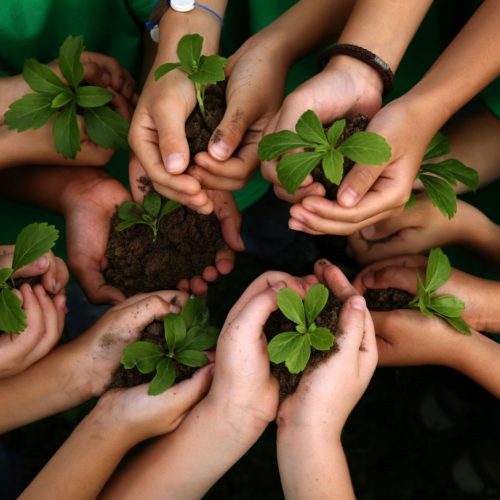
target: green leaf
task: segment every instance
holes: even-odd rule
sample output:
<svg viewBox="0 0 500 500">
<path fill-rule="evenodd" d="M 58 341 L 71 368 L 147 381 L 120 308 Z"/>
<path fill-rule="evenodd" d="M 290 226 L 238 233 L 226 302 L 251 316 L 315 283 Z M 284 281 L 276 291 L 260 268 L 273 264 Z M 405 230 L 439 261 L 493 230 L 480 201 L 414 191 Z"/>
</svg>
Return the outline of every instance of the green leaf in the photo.
<svg viewBox="0 0 500 500">
<path fill-rule="evenodd" d="M 268 344 L 268 350 L 270 361 L 276 364 L 284 362 L 292 351 L 296 338 L 305 336 L 296 332 L 285 332 L 277 334 L 275 337 L 274 336 Z"/>
<path fill-rule="evenodd" d="M 281 289 L 277 294 L 277 304 L 281 312 L 289 319 L 293 322 L 299 325 L 306 325 L 304 305 L 300 297 L 297 292 L 289 288 Z"/>
<path fill-rule="evenodd" d="M 0 289 L 0 331 L 8 333 L 18 334 L 25 330 L 26 326 L 26 315 L 22 308 L 21 300 L 19 298 L 11 289 Z"/>
<path fill-rule="evenodd" d="M 470 335 L 472 334 L 469 327 L 465 321 L 461 318 L 444 317 L 440 316 L 446 321 L 454 328 L 459 332 L 465 335 Z"/>
<path fill-rule="evenodd" d="M 128 150 L 128 144 L 127 140 L 129 127 L 129 123 L 117 113 L 107 106 L 103 106 L 95 108 L 84 108 L 85 125 L 88 135 L 93 142 L 105 148 Z"/>
<path fill-rule="evenodd" d="M 197 71 L 189 75 L 190 80 L 202 85 L 214 84 L 225 79 L 224 68 L 228 61 L 226 58 L 216 55 L 212 55 L 208 56 L 201 56 L 199 67 Z"/>
<path fill-rule="evenodd" d="M 170 313 L 165 316 L 164 321 L 164 329 L 165 337 L 168 348 L 171 353 L 175 352 L 182 344 L 186 336 L 186 329 L 184 321 L 181 316 L 173 313 Z"/>
<path fill-rule="evenodd" d="M 154 75 L 154 79 L 157 80 L 159 79 L 166 74 L 175 69 L 180 68 L 181 64 L 179 63 L 166 63 L 161 65 L 155 70 Z"/>
<path fill-rule="evenodd" d="M 139 220 L 144 211 L 142 206 L 136 202 L 129 200 L 127 200 L 121 204 L 118 209 L 118 214 L 119 218 L 123 221 L 134 221 Z"/>
<path fill-rule="evenodd" d="M 288 130 L 284 130 L 267 135 L 260 141 L 258 148 L 258 156 L 261 161 L 269 161 L 276 158 L 289 151 L 294 149 L 310 147 L 311 145 L 297 134 Z"/>
<path fill-rule="evenodd" d="M 383 137 L 371 132 L 362 131 L 355 133 L 346 139 L 346 140 L 336 149 L 356 163 L 379 165 L 388 162 L 391 157 L 391 149 L 389 145 Z"/>
<path fill-rule="evenodd" d="M 331 150 L 323 157 L 322 161 L 322 165 L 325 175 L 329 181 L 338 186 L 342 180 L 343 176 L 343 167 L 344 159 L 343 155 L 336 150 Z"/>
<path fill-rule="evenodd" d="M 152 396 L 158 395 L 164 392 L 174 384 L 176 377 L 176 372 L 174 364 L 172 360 L 168 358 L 162 358 L 158 363 L 156 370 L 156 374 L 150 383 L 148 390 L 148 394 Z"/>
<path fill-rule="evenodd" d="M 0 269 L 0 287 L 3 287 L 6 283 L 6 282 L 10 277 L 13 273 L 15 271 L 11 268 L 2 268 L 4 269 Z"/>
<path fill-rule="evenodd" d="M 298 135 L 307 142 L 314 144 L 327 145 L 329 144 L 324 131 L 323 126 L 317 115 L 311 110 L 306 110 L 301 116 L 297 122 L 295 128 Z"/>
<path fill-rule="evenodd" d="M 313 348 L 320 351 L 327 351 L 333 346 L 334 342 L 334 336 L 328 328 L 323 327 L 319 327 L 313 331 L 309 333 L 310 342 Z"/>
<path fill-rule="evenodd" d="M 156 193 L 152 193 L 145 196 L 144 199 L 143 204 L 145 212 L 150 215 L 154 218 L 158 218 L 157 217 L 160 211 L 161 205 L 161 200 L 160 196 Z"/>
<path fill-rule="evenodd" d="M 67 106 L 57 115 L 52 128 L 52 132 L 54 137 L 56 149 L 64 158 L 70 159 L 74 159 L 79 151 L 81 150 L 80 139 L 80 132 L 76 116 L 76 106 L 74 101 Z"/>
<path fill-rule="evenodd" d="M 186 366 L 193 367 L 199 367 L 204 366 L 209 363 L 208 357 L 204 353 L 197 350 L 189 350 L 185 349 L 175 354 L 175 359 L 180 363 Z"/>
<path fill-rule="evenodd" d="M 10 129 L 15 129 L 21 132 L 25 131 L 31 128 L 36 129 L 46 124 L 56 112 L 56 109 L 52 107 L 52 96 L 43 94 L 26 94 L 20 99 L 14 102 L 9 106 L 9 110 L 4 114 L 5 122 Z"/>
<path fill-rule="evenodd" d="M 108 103 L 114 98 L 114 94 L 108 90 L 101 87 L 95 86 L 82 86 L 77 89 L 76 94 L 76 101 L 77 105 L 83 108 L 94 108 L 98 107 L 103 106 Z"/>
<path fill-rule="evenodd" d="M 131 220 L 127 221 L 123 221 L 119 223 L 115 226 L 115 230 L 119 232 L 120 232 L 130 227 L 132 227 L 137 224 L 142 224 L 151 227 L 151 224 L 142 220 Z"/>
<path fill-rule="evenodd" d="M 290 373 L 298 373 L 302 372 L 305 368 L 310 357 L 311 352 L 311 348 L 310 341 L 306 335 L 300 335 L 295 338 L 292 343 L 291 350 L 285 361 L 285 364 L 288 369 Z"/>
<path fill-rule="evenodd" d="M 164 357 L 164 353 L 159 346 L 147 341 L 137 341 L 125 347 L 121 360 L 122 365 L 127 369 L 131 369 L 135 367 L 142 373 L 145 374 L 150 373 L 154 371 L 159 361 Z"/>
<path fill-rule="evenodd" d="M 164 217 L 182 206 L 180 203 L 173 200 L 169 200 L 162 206 L 159 217 L 160 220 Z"/>
<path fill-rule="evenodd" d="M 344 130 L 346 125 L 346 119 L 342 119 L 334 122 L 328 130 L 327 134 L 327 138 L 330 145 L 334 148 L 336 147 L 338 140 L 342 134 Z"/>
<path fill-rule="evenodd" d="M 51 107 L 56 109 L 60 108 L 64 106 L 73 100 L 73 94 L 69 92 L 61 92 L 61 93 L 54 97 L 52 101 L 51 102 Z"/>
<path fill-rule="evenodd" d="M 456 196 L 454 189 L 449 183 L 437 177 L 429 175 L 419 175 L 420 180 L 421 180 L 425 190 L 433 205 L 440 210 L 442 214 L 446 216 L 450 219 L 455 215 L 457 209 Z"/>
<path fill-rule="evenodd" d="M 180 314 L 184 321 L 187 331 L 194 325 L 199 325 L 206 324 L 208 317 L 208 311 L 206 303 L 206 299 L 203 297 L 190 297 L 184 305 L 182 309 Z"/>
<path fill-rule="evenodd" d="M 33 223 L 28 225 L 21 230 L 16 239 L 12 267 L 15 272 L 22 267 L 33 262 L 46 253 L 53 247 L 59 236 L 59 232 L 54 226 L 44 223 Z"/>
<path fill-rule="evenodd" d="M 192 350 L 203 351 L 211 349 L 216 345 L 219 334 L 219 330 L 215 327 L 204 327 L 194 326 L 187 330 L 186 338 L 184 340 L 182 346 L 182 351 L 187 350 Z"/>
<path fill-rule="evenodd" d="M 311 325 L 316 319 L 324 308 L 328 300 L 329 292 L 327 288 L 322 284 L 316 284 L 308 290 L 305 296 L 304 303 L 304 307 L 308 325 Z"/>
<path fill-rule="evenodd" d="M 408 210 L 412 208 L 415 204 L 417 200 L 416 196 L 414 192 L 413 191 L 410 195 L 410 196 L 404 207 L 405 210 Z"/>
<path fill-rule="evenodd" d="M 426 291 L 432 294 L 447 282 L 451 274 L 451 266 L 448 258 L 440 248 L 437 248 L 430 251 L 427 263 L 425 284 L 424 286 Z"/>
<path fill-rule="evenodd" d="M 438 132 L 432 139 L 426 150 L 424 157 L 424 161 L 428 160 L 448 154 L 451 150 L 448 141 L 442 132 Z"/>
<path fill-rule="evenodd" d="M 49 95 L 53 97 L 60 93 L 68 90 L 67 86 L 53 71 L 48 65 L 39 63 L 36 59 L 30 58 L 24 62 L 23 76 L 25 80 L 34 91 L 40 93 Z"/>
<path fill-rule="evenodd" d="M 294 194 L 305 179 L 321 161 L 323 157 L 323 154 L 312 152 L 300 152 L 287 155 L 279 161 L 277 169 L 278 178 L 289 194 Z"/>
<path fill-rule="evenodd" d="M 463 312 L 465 308 L 464 302 L 452 295 L 442 295 L 437 297 L 432 297 L 430 303 L 430 309 L 435 312 L 444 317 L 459 317 Z"/>
<path fill-rule="evenodd" d="M 468 167 L 459 161 L 454 159 L 449 159 L 438 163 L 422 165 L 420 170 L 423 174 L 428 172 L 441 177 L 448 181 L 451 185 L 455 186 L 457 181 L 462 183 L 474 191 L 477 189 L 479 181 L 479 174 L 475 169 Z"/>
<path fill-rule="evenodd" d="M 80 60 L 84 47 L 83 36 L 73 36 L 69 35 L 64 41 L 59 50 L 59 67 L 64 77 L 75 90 L 83 79 L 84 73 L 84 67 Z"/>
<path fill-rule="evenodd" d="M 197 71 L 200 60 L 203 43 L 203 37 L 196 33 L 192 34 L 184 35 L 180 40 L 177 47 L 177 54 L 181 64 L 192 72 Z"/>
</svg>

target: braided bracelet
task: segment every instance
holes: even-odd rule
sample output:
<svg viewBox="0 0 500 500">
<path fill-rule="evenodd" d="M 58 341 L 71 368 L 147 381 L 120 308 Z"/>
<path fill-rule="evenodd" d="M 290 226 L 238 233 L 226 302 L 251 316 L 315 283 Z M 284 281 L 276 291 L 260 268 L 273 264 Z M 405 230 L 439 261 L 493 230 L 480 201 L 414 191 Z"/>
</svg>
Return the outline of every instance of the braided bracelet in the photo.
<svg viewBox="0 0 500 500">
<path fill-rule="evenodd" d="M 357 59 L 367 64 L 377 71 L 383 83 L 383 96 L 385 96 L 394 88 L 394 75 L 389 65 L 378 56 L 365 48 L 356 45 L 348 44 L 337 44 L 322 54 L 321 62 L 323 68 L 331 57 L 337 55 L 346 55 Z"/>
</svg>

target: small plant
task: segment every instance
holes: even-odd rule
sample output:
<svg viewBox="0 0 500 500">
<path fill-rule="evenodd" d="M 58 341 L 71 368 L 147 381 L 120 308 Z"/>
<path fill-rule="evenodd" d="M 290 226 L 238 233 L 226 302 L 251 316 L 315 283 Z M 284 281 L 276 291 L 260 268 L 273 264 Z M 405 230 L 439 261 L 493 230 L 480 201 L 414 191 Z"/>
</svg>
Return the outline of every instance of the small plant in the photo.
<svg viewBox="0 0 500 500">
<path fill-rule="evenodd" d="M 82 36 L 68 36 L 60 47 L 59 56 L 59 69 L 68 83 L 64 83 L 48 65 L 40 63 L 32 57 L 24 62 L 23 77 L 34 92 L 24 96 L 10 105 L 9 110 L 5 114 L 5 121 L 10 129 L 17 129 L 20 133 L 31 128 L 36 129 L 44 125 L 55 116 L 52 128 L 56 150 L 65 158 L 74 159 L 80 150 L 80 132 L 77 120 L 77 113 L 81 112 L 85 119 L 85 128 L 91 140 L 104 148 L 119 149 L 127 149 L 128 122 L 107 105 L 114 97 L 113 93 L 99 86 L 81 85 L 84 74 L 84 68 L 80 58 L 84 48 Z"/>
<path fill-rule="evenodd" d="M 320 283 L 310 288 L 303 301 L 294 290 L 287 288 L 279 291 L 277 295 L 277 303 L 280 310 L 289 320 L 296 324 L 295 331 L 283 332 L 274 336 L 267 346 L 271 362 L 278 364 L 284 362 L 290 373 L 299 373 L 304 370 L 311 355 L 311 348 L 321 351 L 328 351 L 333 346 L 335 337 L 328 328 L 316 326 L 315 321 L 324 308 L 328 300 L 329 292 L 327 288 Z"/>
<path fill-rule="evenodd" d="M 205 56 L 201 54 L 203 43 L 203 37 L 196 33 L 183 36 L 180 40 L 177 47 L 177 55 L 180 62 L 168 63 L 163 64 L 157 68 L 154 74 L 155 81 L 175 69 L 179 69 L 186 73 L 189 79 L 193 81 L 195 88 L 196 96 L 199 108 L 205 123 L 207 118 L 204 102 L 204 96 L 206 87 L 216 83 L 225 79 L 224 68 L 228 61 L 227 59 L 218 55 Z"/>
<path fill-rule="evenodd" d="M 163 321 L 166 346 L 166 350 L 148 341 L 138 341 L 126 346 L 121 361 L 122 365 L 127 369 L 137 368 L 142 374 L 156 373 L 149 386 L 148 395 L 157 395 L 165 391 L 174 384 L 177 376 L 176 363 L 195 368 L 203 366 L 210 362 L 204 352 L 215 346 L 219 333 L 217 328 L 209 325 L 209 316 L 205 301 L 198 297 L 189 299 L 179 315 L 171 313 L 166 315 Z"/>
<path fill-rule="evenodd" d="M 465 308 L 464 302 L 452 295 L 442 295 L 436 296 L 436 291 L 447 282 L 451 274 L 451 266 L 448 258 L 441 249 L 437 248 L 430 251 L 427 265 L 425 283 L 417 272 L 417 281 L 418 285 L 416 297 L 407 305 L 411 308 L 419 309 L 421 313 L 429 317 L 436 315 L 448 322 L 454 328 L 459 332 L 466 335 L 470 335 L 471 333 L 467 323 L 460 317 Z"/>
<path fill-rule="evenodd" d="M 433 205 L 440 210 L 442 214 L 446 216 L 450 219 L 456 214 L 457 207 L 455 187 L 457 182 L 461 182 L 473 191 L 477 190 L 479 179 L 477 171 L 472 168 L 466 166 L 458 160 L 454 159 L 447 159 L 437 163 L 425 163 L 420 167 L 417 177 L 422 183 L 425 190 Z M 434 137 L 428 147 L 424 156 L 424 162 L 450 153 L 451 149 L 446 137 L 439 131 Z M 410 209 L 417 200 L 413 192 L 405 207 Z"/>
<path fill-rule="evenodd" d="M 142 206 L 136 202 L 128 200 L 122 203 L 118 209 L 118 217 L 122 221 L 115 226 L 116 231 L 122 231 L 127 228 L 139 224 L 143 224 L 150 227 L 153 233 L 153 241 L 156 241 L 160 223 L 164 217 L 181 206 L 180 203 L 170 200 L 163 203 L 161 197 L 156 193 L 152 193 L 145 196 Z"/>
<path fill-rule="evenodd" d="M 54 226 L 50 226 L 46 223 L 34 223 L 24 227 L 17 236 L 13 258 L 12 268 L 6 268 L 0 269 L 0 331 L 17 334 L 26 329 L 26 315 L 22 308 L 21 301 L 13 291 L 14 283 L 12 276 L 19 269 L 35 261 L 49 251 L 54 245 L 58 238 L 59 232 Z"/>
<path fill-rule="evenodd" d="M 355 162 L 367 164 L 380 165 L 390 160 L 392 150 L 383 137 L 371 132 L 362 131 L 354 133 L 341 144 L 337 144 L 346 126 L 346 120 L 342 119 L 334 122 L 326 133 L 317 115 L 311 110 L 306 110 L 298 120 L 295 128 L 297 133 L 286 130 L 267 135 L 259 143 L 258 153 L 260 161 L 270 161 L 293 149 L 306 149 L 302 152 L 292 153 L 282 157 L 278 163 L 277 170 L 278 178 L 289 194 L 293 194 L 317 165 L 321 164 L 326 178 L 334 184 L 339 185 L 343 177 L 344 156 Z"/>
</svg>

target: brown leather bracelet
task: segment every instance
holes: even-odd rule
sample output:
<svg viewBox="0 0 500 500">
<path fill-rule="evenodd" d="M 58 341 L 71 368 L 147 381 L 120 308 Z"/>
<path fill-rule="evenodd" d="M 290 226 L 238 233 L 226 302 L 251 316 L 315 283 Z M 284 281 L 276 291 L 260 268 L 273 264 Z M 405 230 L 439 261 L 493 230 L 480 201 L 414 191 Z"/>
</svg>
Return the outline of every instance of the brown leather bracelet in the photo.
<svg viewBox="0 0 500 500">
<path fill-rule="evenodd" d="M 367 64 L 377 71 L 381 78 L 383 85 L 383 94 L 384 98 L 394 87 L 394 75 L 389 65 L 378 56 L 365 48 L 356 45 L 348 44 L 336 44 L 325 52 L 322 56 L 320 62 L 322 69 L 327 64 L 331 57 L 338 55 L 346 55 L 357 59 Z"/>
</svg>

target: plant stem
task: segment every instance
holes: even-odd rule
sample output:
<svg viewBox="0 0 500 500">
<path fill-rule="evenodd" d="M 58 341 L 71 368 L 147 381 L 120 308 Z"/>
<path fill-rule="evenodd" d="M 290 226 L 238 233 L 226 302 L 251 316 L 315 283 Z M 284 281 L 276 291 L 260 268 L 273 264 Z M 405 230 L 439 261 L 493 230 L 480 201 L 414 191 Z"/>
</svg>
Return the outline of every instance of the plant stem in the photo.
<svg viewBox="0 0 500 500">
<path fill-rule="evenodd" d="M 204 122 L 207 127 L 208 129 L 209 127 L 208 126 L 206 112 L 204 104 L 203 93 L 202 85 L 197 83 L 195 83 L 196 95 L 197 100 L 200 111 Z"/>
</svg>

